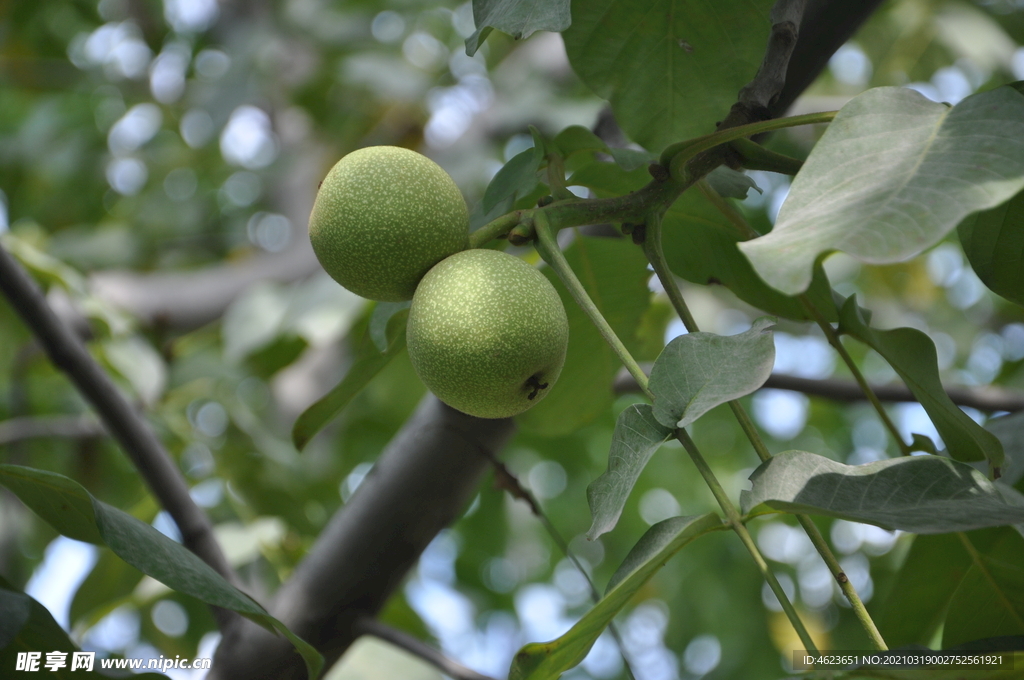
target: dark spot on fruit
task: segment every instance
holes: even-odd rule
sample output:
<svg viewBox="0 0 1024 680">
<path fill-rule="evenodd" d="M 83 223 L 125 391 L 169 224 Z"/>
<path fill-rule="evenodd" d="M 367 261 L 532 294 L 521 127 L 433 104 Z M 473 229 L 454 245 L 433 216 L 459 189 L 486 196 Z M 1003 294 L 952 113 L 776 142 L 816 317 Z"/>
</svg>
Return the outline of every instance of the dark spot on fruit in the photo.
<svg viewBox="0 0 1024 680">
<path fill-rule="evenodd" d="M 526 387 L 532 388 L 531 393 L 527 396 L 528 400 L 532 400 L 536 398 L 541 390 L 549 388 L 549 382 L 541 383 L 537 375 L 533 375 L 525 383 Z"/>
</svg>

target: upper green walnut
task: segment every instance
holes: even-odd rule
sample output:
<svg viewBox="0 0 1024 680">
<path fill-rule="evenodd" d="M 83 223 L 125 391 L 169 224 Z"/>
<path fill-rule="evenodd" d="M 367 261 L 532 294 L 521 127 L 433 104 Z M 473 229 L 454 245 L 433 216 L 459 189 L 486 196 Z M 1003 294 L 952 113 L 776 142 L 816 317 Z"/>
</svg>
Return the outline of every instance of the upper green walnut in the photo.
<svg viewBox="0 0 1024 680">
<path fill-rule="evenodd" d="M 413 298 L 407 325 L 408 354 L 418 375 L 436 396 L 455 409 L 481 418 L 504 418 L 521 413 L 540 401 L 555 383 L 564 364 L 568 339 L 568 321 L 562 301 L 553 286 L 538 270 L 518 258 L 495 250 L 474 249 L 455 254 L 433 267 L 422 280 Z"/>
<path fill-rule="evenodd" d="M 468 246 L 468 210 L 460 191 L 449 175 L 430 159 L 411 150 L 389 146 L 375 146 L 351 152 L 335 164 L 321 184 L 310 218 L 309 230 L 312 246 L 323 268 L 341 285 L 360 296 L 381 301 L 401 301 L 411 299 L 421 278 L 439 261 Z"/>
</svg>

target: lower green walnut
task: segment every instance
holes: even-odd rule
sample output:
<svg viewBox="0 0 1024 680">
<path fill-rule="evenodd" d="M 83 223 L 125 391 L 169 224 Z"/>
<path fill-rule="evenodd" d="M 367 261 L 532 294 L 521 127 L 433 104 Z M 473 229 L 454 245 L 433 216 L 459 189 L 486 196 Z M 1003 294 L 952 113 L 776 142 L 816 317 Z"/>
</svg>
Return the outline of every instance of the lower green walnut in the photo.
<svg viewBox="0 0 1024 680">
<path fill-rule="evenodd" d="M 480 418 L 509 418 L 537 404 L 555 383 L 564 363 L 568 339 L 568 322 L 562 302 L 554 287 L 538 270 L 518 258 L 495 250 L 474 249 L 452 255 L 431 268 L 417 287 L 410 310 L 407 333 L 409 355 L 416 372 L 430 390 L 450 407 Z"/>
</svg>

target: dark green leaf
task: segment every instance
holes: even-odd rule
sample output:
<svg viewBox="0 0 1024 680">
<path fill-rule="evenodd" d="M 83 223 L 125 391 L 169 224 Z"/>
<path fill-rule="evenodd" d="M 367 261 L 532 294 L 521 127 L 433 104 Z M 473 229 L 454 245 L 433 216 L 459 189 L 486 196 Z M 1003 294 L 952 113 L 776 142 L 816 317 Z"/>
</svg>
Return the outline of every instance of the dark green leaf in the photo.
<svg viewBox="0 0 1024 680">
<path fill-rule="evenodd" d="M 939 378 L 936 349 L 930 338 L 917 329 L 904 328 L 882 331 L 869 328 L 854 297 L 850 297 L 842 306 L 840 313 L 840 331 L 856 338 L 878 352 L 893 368 L 925 409 L 953 458 L 963 461 L 987 460 L 994 468 L 1002 465 L 1004 455 L 1001 443 L 995 436 L 980 426 L 955 405 L 946 393 Z"/>
<path fill-rule="evenodd" d="M 992 433 L 999 439 L 1003 446 L 1005 455 L 1005 463 L 1001 471 L 1002 475 L 999 481 L 1023 491 L 1024 481 L 1024 411 L 990 420 L 985 424 L 985 429 Z"/>
<path fill-rule="evenodd" d="M 364 340 L 345 376 L 331 391 L 307 408 L 297 419 L 292 429 L 292 440 L 295 447 L 300 450 L 361 391 L 393 358 L 404 350 L 406 341 L 405 328 L 405 319 L 408 310 L 401 310 L 390 317 L 388 334 L 391 338 L 387 351 L 381 353 Z"/>
<path fill-rule="evenodd" d="M 24 504 L 62 534 L 70 538 L 95 544 L 102 544 L 103 540 L 96 528 L 96 523 L 91 497 L 79 484 L 61 475 L 47 471 L 12 465 L 0 465 L 0 482 L 18 496 Z"/>
<path fill-rule="evenodd" d="M 668 428 L 686 427 L 714 407 L 753 392 L 766 382 L 774 364 L 775 350 L 771 329 L 776 321 L 767 316 L 754 321 L 750 329 L 734 336 L 720 336 L 710 333 L 689 333 L 673 339 L 655 362 L 650 379 L 650 388 L 654 396 L 653 414 L 659 423 Z"/>
<path fill-rule="evenodd" d="M 566 309 L 570 330 L 566 361 L 558 380 L 543 401 L 517 418 L 523 427 L 548 435 L 568 434 L 606 411 L 614 399 L 611 383 L 621 364 L 588 317 L 580 309 L 553 271 L 546 266 L 543 271 L 558 291 Z M 647 268 L 647 261 L 640 249 L 627 240 L 580 236 L 566 251 L 566 258 L 594 302 L 622 340 L 631 350 L 638 344 L 636 332 L 651 297 L 647 284 L 650 273 Z"/>
<path fill-rule="evenodd" d="M 1024 538 L 1015 530 L 1005 527 L 998 538 L 982 552 L 973 544 L 968 536 L 962 535 L 963 547 L 971 557 L 971 566 L 953 595 L 943 631 L 943 646 L 947 647 L 982 638 L 1016 635 L 1024 635 Z"/>
<path fill-rule="evenodd" d="M 762 464 L 751 476 L 752 489 L 741 493 L 742 512 L 759 514 L 775 511 L 824 515 L 922 534 L 943 533 L 1006 525 L 1024 522 L 1024 507 L 1014 489 L 991 481 L 971 466 L 943 457 L 924 455 L 885 460 L 857 466 L 846 465 L 816 454 L 799 451 L 787 451 Z"/>
<path fill-rule="evenodd" d="M 716 168 L 704 178 L 715 192 L 726 198 L 745 199 L 750 189 L 755 189 L 759 194 L 763 192 L 750 176 L 723 165 Z"/>
<path fill-rule="evenodd" d="M 646 404 L 634 404 L 621 412 L 614 429 L 607 471 L 588 486 L 587 495 L 593 521 L 587 537 L 591 540 L 613 529 L 619 518 L 629 495 L 638 477 L 650 458 L 664 441 L 672 434 L 672 429 L 662 426 L 653 415 L 651 406 Z"/>
<path fill-rule="evenodd" d="M 489 213 L 497 204 L 510 197 L 514 198 L 528 194 L 534 190 L 538 183 L 537 174 L 542 158 L 538 158 L 535 148 L 530 148 L 518 154 L 506 163 L 493 178 L 485 191 L 482 203 L 484 212 Z"/>
<path fill-rule="evenodd" d="M 663 249 L 672 271 L 685 280 L 702 285 L 723 285 L 743 301 L 768 313 L 793 320 L 809 320 L 808 313 L 797 298 L 784 295 L 767 285 L 754 271 L 749 261 L 737 248 L 740 238 L 735 226 L 699 191 L 686 191 L 670 208 L 663 219 Z M 817 267 L 809 295 L 816 307 L 834 320 L 831 290 L 823 271 Z"/>
<path fill-rule="evenodd" d="M 574 125 L 562 130 L 553 140 L 555 146 L 564 159 L 577 152 L 587 150 L 608 152 L 607 146 L 599 137 L 586 127 Z"/>
<path fill-rule="evenodd" d="M 738 90 L 753 77 L 761 63 L 770 30 L 769 13 L 774 0 L 658 0 L 638 3 L 627 0 L 577 0 L 572 6 L 572 25 L 563 35 L 572 68 L 594 92 L 610 101 L 617 121 L 634 141 L 655 152 L 672 143 L 712 132 L 715 124 L 735 101 Z"/>
<path fill-rule="evenodd" d="M 783 292 L 796 295 L 811 283 L 812 266 L 822 254 L 838 250 L 869 263 L 880 264 L 904 261 L 938 242 L 970 213 L 999 205 L 1024 188 L 1024 96 L 1010 88 L 1002 87 L 972 95 L 953 107 L 930 101 L 910 89 L 890 87 L 869 90 L 847 103 L 814 148 L 795 179 L 771 233 L 740 246 L 765 282 Z"/>
<path fill-rule="evenodd" d="M 492 28 L 511 35 L 515 39 L 525 39 L 538 30 L 561 32 L 568 28 L 571 22 L 569 0 L 473 0 L 473 9 L 476 31 L 465 41 L 467 54 L 472 56 L 483 43 Z"/>
<path fill-rule="evenodd" d="M 973 269 L 988 288 L 1016 304 L 1024 306 L 1024 192 L 1020 192 L 1008 201 L 997 207 L 970 215 L 958 226 L 958 233 L 965 253 Z"/>
<path fill-rule="evenodd" d="M 545 643 L 529 643 L 515 655 L 508 680 L 554 680 L 563 672 L 579 664 L 608 624 L 646 582 L 681 548 L 698 537 L 723 526 L 719 517 L 712 513 L 700 516 L 670 518 L 652 526 L 634 547 L 611 579 L 605 596 L 566 633 L 558 639 Z"/>
</svg>

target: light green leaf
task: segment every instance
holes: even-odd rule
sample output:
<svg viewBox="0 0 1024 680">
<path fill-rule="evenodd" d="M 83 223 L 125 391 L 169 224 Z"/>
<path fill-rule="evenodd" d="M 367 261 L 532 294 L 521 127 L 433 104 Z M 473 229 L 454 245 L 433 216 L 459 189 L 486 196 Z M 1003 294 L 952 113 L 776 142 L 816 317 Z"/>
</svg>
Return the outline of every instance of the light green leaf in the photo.
<svg viewBox="0 0 1024 680">
<path fill-rule="evenodd" d="M 369 321 L 369 333 L 374 345 L 379 352 L 383 353 L 387 351 L 390 343 L 390 339 L 387 332 L 392 318 L 399 312 L 410 308 L 411 300 L 401 302 L 378 302 L 374 308 Z"/>
<path fill-rule="evenodd" d="M 1004 456 L 1001 443 L 996 437 L 974 421 L 955 405 L 946 393 L 939 378 L 936 349 L 930 338 L 917 329 L 903 328 L 882 331 L 870 328 L 864 318 L 854 296 L 846 300 L 840 310 L 840 331 L 858 339 L 879 353 L 895 370 L 924 408 L 953 458 L 962 461 L 988 460 L 993 467 L 1002 466 Z"/>
<path fill-rule="evenodd" d="M 225 358 L 228 362 L 236 363 L 260 349 L 270 344 L 280 333 L 287 314 L 290 296 L 287 290 L 279 284 L 271 282 L 263 282 L 253 286 L 231 304 L 226 311 L 221 324 Z"/>
<path fill-rule="evenodd" d="M 726 198 L 745 199 L 750 189 L 754 189 L 760 194 L 764 193 L 750 176 L 722 164 L 717 168 L 707 175 L 705 179 L 714 191 Z"/>
<path fill-rule="evenodd" d="M 658 358 L 653 367 L 650 378 L 650 388 L 654 396 L 653 416 L 666 428 L 686 427 L 714 407 L 753 392 L 766 382 L 774 364 L 775 350 L 771 329 L 776 321 L 768 316 L 754 321 L 749 330 L 733 336 L 720 336 L 710 333 L 689 333 L 673 339 Z"/>
<path fill-rule="evenodd" d="M 543 160 L 543 151 L 533 147 L 518 154 L 506 163 L 494 176 L 485 191 L 482 201 L 483 212 L 489 213 L 493 208 L 504 200 L 510 198 L 516 199 L 532 192 L 538 183 L 537 172 Z"/>
<path fill-rule="evenodd" d="M 812 266 L 821 255 L 838 249 L 868 263 L 881 264 L 906 260 L 938 242 L 970 213 L 998 205 L 1024 188 L 1024 95 L 1006 86 L 972 95 L 953 107 L 930 101 L 912 90 L 888 87 L 866 91 L 845 105 L 811 153 L 795 180 L 770 234 L 740 246 L 761 277 L 770 285 L 787 294 L 798 294 L 810 285 Z"/>
<path fill-rule="evenodd" d="M 196 555 L 147 524 L 120 510 L 96 499 L 74 481 L 57 474 L 14 465 L 0 465 L 0 480 L 34 511 L 43 510 L 40 515 L 62 534 L 75 538 L 86 534 L 81 527 L 87 521 L 93 524 L 89 534 L 134 567 L 174 590 L 194 597 L 205 603 L 238 612 L 262 626 L 280 632 L 291 641 L 305 661 L 309 677 L 316 677 L 324 660 L 313 647 L 293 634 L 280 622 L 271 616 L 256 602 L 235 588 Z M 70 500 L 78 512 L 53 512 L 53 505 Z M 91 503 L 91 512 L 86 512 L 85 502 Z"/>
<path fill-rule="evenodd" d="M 641 168 L 646 167 L 651 163 L 656 161 L 657 157 L 653 154 L 647 151 L 628 148 L 613 147 L 609 149 L 610 154 L 618 165 L 628 172 Z"/>
<path fill-rule="evenodd" d="M 947 458 L 927 455 L 904 457 L 853 466 L 840 463 L 816 454 L 799 451 L 787 451 L 762 464 L 751 475 L 752 489 L 741 492 L 741 505 L 744 513 L 761 514 L 777 511 L 823 515 L 922 534 L 955 532 L 1024 522 L 1024 509 L 1013 497 L 1011 488 L 991 481 L 971 466 Z"/>
<path fill-rule="evenodd" d="M 107 340 L 101 344 L 106 359 L 130 384 L 144 404 L 151 406 L 157 402 L 163 393 L 167 380 L 167 371 L 165 362 L 158 352 L 140 336 L 134 335 Z"/>
<path fill-rule="evenodd" d="M 723 285 L 744 302 L 773 315 L 796 320 L 809 320 L 808 313 L 797 298 L 784 295 L 766 284 L 754 271 L 750 263 L 737 247 L 740 238 L 735 227 L 711 203 L 701 192 L 692 190 L 684 193 L 668 210 L 663 220 L 663 249 L 670 267 L 674 273 L 688 281 L 702 285 Z M 809 294 L 815 306 L 835 319 L 830 286 L 821 268 L 817 266 Z"/>
<path fill-rule="evenodd" d="M 651 406 L 646 404 L 634 404 L 622 411 L 617 420 L 613 434 L 607 471 L 588 486 L 587 495 L 593 521 L 586 538 L 592 540 L 613 529 L 619 518 L 629 495 L 637 479 L 650 458 L 673 431 L 661 425 L 653 415 Z"/>
<path fill-rule="evenodd" d="M 672 143 L 712 132 L 715 124 L 732 105 L 740 88 L 754 77 L 763 58 L 770 30 L 769 12 L 774 0 L 656 0 L 638 3 L 627 0 L 576 0 L 572 7 L 572 25 L 563 35 L 569 60 L 575 72 L 595 93 L 611 102 L 616 119 L 632 140 L 655 153 Z"/>
<path fill-rule="evenodd" d="M 557 276 L 548 266 L 543 271 L 558 291 L 566 310 L 570 329 L 566 361 L 558 380 L 539 404 L 517 417 L 518 422 L 527 429 L 550 436 L 571 433 L 607 410 L 614 398 L 611 388 L 612 381 L 621 364 L 588 317 L 581 311 Z M 630 351 L 638 347 L 637 330 L 652 297 L 646 283 L 650 274 L 642 250 L 625 239 L 586 237 L 579 236 L 565 252 L 566 258 L 597 306 Z"/>
<path fill-rule="evenodd" d="M 1024 192 L 1020 192 L 1007 202 L 994 208 L 969 215 L 958 227 L 958 234 L 972 268 L 989 289 L 1016 304 L 1024 306 Z"/>
<path fill-rule="evenodd" d="M 385 338 L 388 342 L 386 351 L 377 351 L 375 339 L 364 337 L 355 353 L 353 361 L 342 380 L 325 395 L 311 405 L 297 418 L 292 430 L 292 441 L 296 449 L 302 450 L 316 434 L 355 398 L 364 387 L 400 353 L 406 348 L 406 319 L 408 315 L 408 303 L 399 303 L 406 304 L 405 308 L 395 311 L 387 320 Z M 373 316 L 371 318 L 368 336 L 373 332 Z"/>
<path fill-rule="evenodd" d="M 611 579 L 605 596 L 566 633 L 557 639 L 546 643 L 532 643 L 526 645 L 515 655 L 509 675 L 509 680 L 554 680 L 563 672 L 577 665 L 582 661 L 604 629 L 635 594 L 670 558 L 684 546 L 700 536 L 723 527 L 721 519 L 714 513 L 698 516 L 669 518 L 652 526 L 634 547 Z"/>
<path fill-rule="evenodd" d="M 556 148 L 563 158 L 567 158 L 576 152 L 588 150 L 608 152 L 608 148 L 604 141 L 602 140 L 588 128 L 578 125 L 574 125 L 566 128 L 557 134 L 553 141 Z"/>
<path fill-rule="evenodd" d="M 496 29 L 510 35 L 515 39 L 525 39 L 538 30 L 560 32 L 568 28 L 571 22 L 569 0 L 473 0 L 473 12 L 476 30 L 465 42 L 467 55 L 471 56 L 478 50 L 492 29 Z"/>
<path fill-rule="evenodd" d="M 997 539 L 982 552 L 973 544 L 968 536 L 963 536 L 964 546 L 971 559 L 971 566 L 951 598 L 943 632 L 943 646 L 948 647 L 969 642 L 976 639 L 1024 634 L 1024 539 L 1016 530 L 1004 528 Z"/>
</svg>

